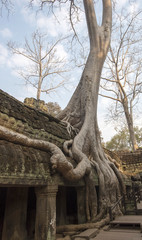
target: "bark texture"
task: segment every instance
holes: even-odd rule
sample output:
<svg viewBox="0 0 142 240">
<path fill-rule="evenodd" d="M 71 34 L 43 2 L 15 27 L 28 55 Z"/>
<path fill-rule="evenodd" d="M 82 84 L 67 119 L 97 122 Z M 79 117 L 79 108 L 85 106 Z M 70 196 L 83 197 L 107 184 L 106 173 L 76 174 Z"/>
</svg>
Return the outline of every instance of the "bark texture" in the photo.
<svg viewBox="0 0 142 240">
<path fill-rule="evenodd" d="M 97 121 L 97 110 L 98 94 L 102 69 L 108 50 L 110 42 L 112 18 L 112 11 L 111 0 L 103 0 L 103 10 L 102 25 L 98 26 L 95 13 L 93 0 L 84 0 L 84 5 L 90 42 L 90 52 L 81 78 L 79 84 L 66 108 L 59 114 L 59 118 L 70 123 L 74 128 L 78 128 L 79 132 L 76 136 L 73 141 L 66 144 L 66 152 L 69 156 L 74 158 L 79 164 L 83 161 L 87 162 L 89 160 L 92 168 L 96 169 L 99 179 L 99 198 L 95 191 L 95 185 L 91 170 L 86 177 L 86 210 L 87 220 L 95 222 L 102 219 L 107 210 L 107 207 L 113 205 L 117 200 L 121 194 L 125 193 L 125 188 L 123 183 L 122 176 L 115 164 L 110 161 L 104 153 L 101 144 L 99 131 Z M 116 214 L 120 213 L 120 206 L 115 210 Z"/>
</svg>

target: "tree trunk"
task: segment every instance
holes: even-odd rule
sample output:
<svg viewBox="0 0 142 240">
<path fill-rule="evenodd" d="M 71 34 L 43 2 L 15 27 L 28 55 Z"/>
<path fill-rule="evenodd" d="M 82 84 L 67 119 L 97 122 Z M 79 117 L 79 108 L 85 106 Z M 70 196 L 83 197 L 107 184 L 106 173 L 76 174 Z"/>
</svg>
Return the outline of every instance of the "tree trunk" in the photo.
<svg viewBox="0 0 142 240">
<path fill-rule="evenodd" d="M 81 162 L 84 159 L 88 158 L 90 161 L 92 166 L 96 169 L 99 179 L 99 208 L 97 205 L 97 201 L 93 202 L 96 198 L 95 187 L 92 171 L 87 175 L 87 183 L 88 201 L 87 213 L 88 219 L 95 222 L 102 218 L 106 211 L 107 207 L 115 203 L 121 193 L 125 193 L 125 189 L 121 175 L 115 165 L 109 161 L 105 155 L 101 145 L 100 136 L 97 123 L 97 110 L 98 94 L 102 69 L 107 53 L 110 41 L 111 23 L 111 0 L 103 0 L 103 12 L 102 27 L 97 25 L 94 7 L 93 0 L 84 0 L 84 4 L 90 41 L 90 52 L 79 84 L 70 101 L 66 108 L 59 114 L 59 118 L 70 123 L 73 127 L 77 127 L 79 131 L 72 144 L 67 145 L 69 146 L 68 152 L 77 162 Z M 118 215 L 120 211 L 119 206 L 116 211 Z M 120 190 L 119 184 L 122 186 Z M 67 146 L 66 151 L 67 153 Z"/>
<path fill-rule="evenodd" d="M 135 136 L 133 123 L 132 114 L 129 113 L 128 104 L 128 103 L 125 99 L 123 102 L 123 106 L 125 114 L 128 127 L 130 136 L 130 140 L 132 147 L 133 151 L 137 150 L 138 147 Z"/>
<path fill-rule="evenodd" d="M 42 62 L 39 62 L 39 77 L 38 82 L 37 95 L 37 100 L 40 100 L 41 92 L 42 80 L 43 82 L 42 75 Z M 41 48 L 40 50 L 40 60 L 41 58 Z"/>
</svg>

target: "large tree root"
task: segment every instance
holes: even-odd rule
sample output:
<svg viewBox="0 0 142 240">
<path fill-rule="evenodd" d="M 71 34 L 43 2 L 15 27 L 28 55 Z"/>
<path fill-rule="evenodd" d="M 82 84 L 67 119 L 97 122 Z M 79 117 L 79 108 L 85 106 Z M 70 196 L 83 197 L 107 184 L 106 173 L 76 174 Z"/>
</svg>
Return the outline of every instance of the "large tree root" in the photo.
<svg viewBox="0 0 142 240">
<path fill-rule="evenodd" d="M 108 224 L 109 224 L 110 220 L 109 216 L 107 214 L 106 218 L 105 218 L 100 221 L 96 223 L 89 223 L 74 225 L 67 225 L 57 226 L 56 231 L 58 233 L 68 232 L 73 231 L 81 231 L 85 230 L 89 228 L 97 228 L 99 229 L 104 226 Z"/>
<path fill-rule="evenodd" d="M 85 158 L 80 159 L 79 164 L 74 168 L 72 164 L 68 161 L 63 153 L 60 148 L 59 148 L 54 144 L 46 141 L 34 139 L 32 139 L 24 135 L 13 131 L 5 127 L 1 126 L 0 127 L 0 139 L 3 139 L 13 143 L 20 144 L 24 146 L 31 147 L 48 152 L 50 152 L 52 156 L 51 156 L 50 160 L 52 164 L 52 168 L 55 169 L 57 169 L 64 177 L 70 181 L 76 181 L 82 178 L 84 175 L 89 173 L 91 169 L 91 166 L 89 160 L 87 162 Z"/>
</svg>

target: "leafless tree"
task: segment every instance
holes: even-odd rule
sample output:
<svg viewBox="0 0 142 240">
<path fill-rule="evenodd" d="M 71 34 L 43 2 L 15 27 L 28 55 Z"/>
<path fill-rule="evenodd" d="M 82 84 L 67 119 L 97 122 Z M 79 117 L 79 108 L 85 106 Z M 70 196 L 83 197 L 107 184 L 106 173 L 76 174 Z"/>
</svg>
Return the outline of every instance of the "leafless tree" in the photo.
<svg viewBox="0 0 142 240">
<path fill-rule="evenodd" d="M 22 67 L 22 70 L 21 68 L 17 70 L 18 74 L 25 80 L 26 84 L 30 84 L 31 85 L 36 89 L 37 93 L 37 99 L 38 101 L 41 97 L 41 93 L 45 93 L 48 94 L 53 91 L 57 91 L 57 88 L 62 87 L 65 83 L 65 79 L 66 81 L 64 74 L 70 69 L 67 69 L 67 60 L 66 58 L 59 55 L 57 49 L 58 45 L 63 39 L 59 39 L 53 43 L 47 42 L 47 35 L 39 33 L 37 30 L 34 34 L 33 32 L 31 43 L 26 39 L 25 40 L 25 44 L 23 48 L 17 47 L 16 47 L 15 43 L 9 42 L 7 47 L 11 50 L 12 54 L 15 54 L 23 56 L 28 62 L 28 65 Z"/>
<path fill-rule="evenodd" d="M 124 14 L 124 9 L 121 15 L 115 14 L 115 22 L 112 36 L 112 40 L 108 56 L 107 57 L 105 66 L 104 71 L 102 77 L 103 81 L 101 83 L 101 91 L 100 95 L 111 99 L 115 104 L 109 108 L 110 116 L 115 120 L 124 115 L 127 123 L 130 135 L 130 140 L 133 150 L 137 150 L 137 144 L 134 132 L 133 111 L 138 104 L 142 90 L 142 83 L 141 79 L 142 75 L 142 59 L 141 55 L 142 45 L 142 33 L 140 21 L 142 16 L 142 11 L 131 13 Z"/>
</svg>

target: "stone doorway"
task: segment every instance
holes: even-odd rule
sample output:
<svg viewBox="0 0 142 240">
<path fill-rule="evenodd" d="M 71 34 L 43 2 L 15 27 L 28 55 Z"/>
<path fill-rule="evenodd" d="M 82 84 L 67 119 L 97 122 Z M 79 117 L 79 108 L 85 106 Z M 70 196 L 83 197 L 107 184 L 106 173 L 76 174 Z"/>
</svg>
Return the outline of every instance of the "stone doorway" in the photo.
<svg viewBox="0 0 142 240">
<path fill-rule="evenodd" d="M 85 188 L 83 187 L 65 186 L 59 186 L 58 189 L 56 204 L 57 223 L 57 226 L 61 225 L 72 224 L 76 224 L 83 223 L 86 221 L 85 206 Z"/>
<path fill-rule="evenodd" d="M 4 219 L 5 207 L 6 200 L 6 196 L 7 188 L 3 187 L 1 187 L 0 190 L 0 240 L 2 240 L 2 232 Z"/>
<path fill-rule="evenodd" d="M 36 211 L 36 196 L 34 187 L 30 187 L 28 190 L 27 209 L 27 219 L 26 223 L 27 231 L 27 235 L 29 240 L 34 240 L 35 236 L 35 227 Z"/>
<path fill-rule="evenodd" d="M 33 187 L 27 188 L 29 187 L 1 187 L 0 190 L 0 240 L 20 239 L 23 240 L 34 240 L 35 230 L 36 207 L 36 197 L 35 192 Z"/>
<path fill-rule="evenodd" d="M 77 192 L 75 187 L 67 187 L 66 190 L 66 206 L 67 222 L 69 224 L 76 224 L 78 223 L 77 212 Z"/>
</svg>

